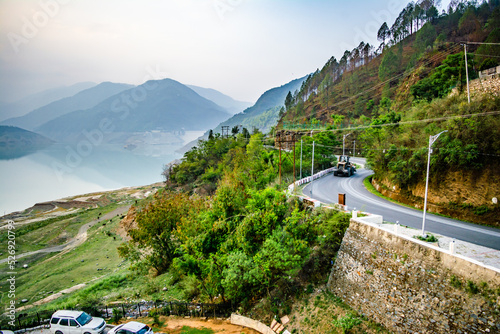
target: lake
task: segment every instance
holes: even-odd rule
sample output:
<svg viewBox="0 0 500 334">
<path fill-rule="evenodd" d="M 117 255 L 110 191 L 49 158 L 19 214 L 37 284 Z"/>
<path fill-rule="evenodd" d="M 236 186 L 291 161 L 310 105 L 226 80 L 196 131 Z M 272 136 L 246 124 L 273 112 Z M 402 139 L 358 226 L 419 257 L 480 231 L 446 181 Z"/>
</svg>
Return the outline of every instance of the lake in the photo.
<svg viewBox="0 0 500 334">
<path fill-rule="evenodd" d="M 47 148 L 15 159 L 5 160 L 0 160 L 0 215 L 23 210 L 37 203 L 86 193 L 117 189 L 125 187 L 145 185 L 163 181 L 162 173 L 164 165 L 176 159 L 180 159 L 182 154 L 174 152 L 185 144 L 201 136 L 204 132 L 196 131 L 191 131 L 179 136 L 181 140 L 174 143 L 163 143 L 154 140 L 141 145 L 103 144 L 97 146 L 81 147 L 65 144 L 55 144 Z"/>
</svg>

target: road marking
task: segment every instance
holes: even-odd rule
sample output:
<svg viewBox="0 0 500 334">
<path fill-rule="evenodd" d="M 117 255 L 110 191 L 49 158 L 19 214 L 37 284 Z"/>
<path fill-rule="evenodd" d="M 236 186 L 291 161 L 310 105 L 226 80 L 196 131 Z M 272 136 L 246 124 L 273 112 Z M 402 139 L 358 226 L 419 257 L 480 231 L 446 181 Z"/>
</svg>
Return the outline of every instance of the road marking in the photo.
<svg viewBox="0 0 500 334">
<path fill-rule="evenodd" d="M 410 215 L 417 218 L 423 216 L 420 212 L 393 203 L 389 201 L 384 201 L 376 199 L 371 198 L 355 190 L 352 184 L 355 180 L 350 178 L 340 183 L 345 183 L 345 187 L 347 192 L 359 199 L 363 199 L 370 202 L 385 208 L 389 207 L 391 210 L 402 213 Z M 500 233 L 495 231 L 487 230 L 473 226 L 469 226 L 459 222 L 453 222 L 444 219 L 438 216 L 432 215 L 432 221 L 450 226 L 464 229 L 489 235 L 496 236 L 500 238 Z"/>
</svg>

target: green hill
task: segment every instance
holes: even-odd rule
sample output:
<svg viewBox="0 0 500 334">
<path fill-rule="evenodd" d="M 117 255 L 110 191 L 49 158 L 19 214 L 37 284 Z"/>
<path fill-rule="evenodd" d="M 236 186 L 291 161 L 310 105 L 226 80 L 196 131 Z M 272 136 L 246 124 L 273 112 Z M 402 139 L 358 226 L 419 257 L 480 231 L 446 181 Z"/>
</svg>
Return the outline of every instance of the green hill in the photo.
<svg viewBox="0 0 500 334">
<path fill-rule="evenodd" d="M 34 110 L 23 116 L 9 119 L 2 122 L 1 125 L 10 125 L 20 127 L 28 130 L 32 130 L 37 127 L 53 119 L 76 110 L 81 110 L 91 108 L 107 98 L 133 87 L 132 85 L 108 82 L 104 82 L 96 86 L 84 90 L 72 96 L 61 99 Z"/>
<path fill-rule="evenodd" d="M 0 159 L 12 159 L 21 157 L 37 150 L 51 145 L 53 141 L 43 136 L 20 128 L 9 126 L 0 126 Z"/>
<path fill-rule="evenodd" d="M 436 142 L 431 167 L 431 181 L 429 191 L 430 210 L 472 221 L 500 226 L 498 209 L 491 201 L 500 191 L 499 157 L 500 153 L 499 99 L 496 78 L 472 82 L 472 102 L 468 104 L 464 46 L 460 43 L 467 40 L 467 59 L 469 80 L 477 79 L 479 70 L 498 65 L 500 46 L 491 43 L 499 43 L 500 9 L 498 0 L 477 4 L 470 2 L 457 4 L 440 16 L 430 7 L 423 16 L 416 15 L 416 7 L 411 3 L 403 10 L 391 28 L 379 31 L 382 43 L 377 52 L 363 42 L 354 50 L 346 51 L 339 61 L 332 57 L 323 68 L 308 77 L 298 92 L 287 99 L 286 113 L 279 121 L 279 129 L 308 133 L 313 129 L 317 131 L 334 131 L 340 139 L 343 134 L 351 133 L 345 145 L 351 148 L 355 139 L 359 152 L 366 156 L 370 165 L 375 172 L 374 181 L 387 195 L 419 207 L 423 206 L 428 137 L 445 130 L 449 130 Z M 484 90 L 490 84 L 494 90 Z"/>
<path fill-rule="evenodd" d="M 55 140 L 62 141 L 76 140 L 84 130 L 99 129 L 103 132 L 120 133 L 128 133 L 150 131 L 154 130 L 167 131 L 193 130 L 200 131 L 216 125 L 221 121 L 229 117 L 228 113 L 221 107 L 202 97 L 186 86 L 176 81 L 169 79 L 154 81 L 149 81 L 141 85 L 112 96 L 90 109 L 75 111 L 59 117 L 44 124 L 37 128 L 37 131 Z"/>
</svg>

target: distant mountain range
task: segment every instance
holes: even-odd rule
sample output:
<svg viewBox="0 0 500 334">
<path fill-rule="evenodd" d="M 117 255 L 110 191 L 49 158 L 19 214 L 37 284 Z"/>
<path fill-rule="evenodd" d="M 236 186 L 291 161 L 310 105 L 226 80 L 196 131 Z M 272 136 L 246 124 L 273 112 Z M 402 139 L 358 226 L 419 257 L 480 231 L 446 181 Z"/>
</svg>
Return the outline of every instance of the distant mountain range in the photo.
<svg viewBox="0 0 500 334">
<path fill-rule="evenodd" d="M 53 141 L 43 136 L 20 128 L 9 126 L 0 126 L 0 159 L 11 159 L 18 158 L 42 148 L 52 145 Z"/>
<path fill-rule="evenodd" d="M 229 113 L 233 115 L 241 112 L 253 104 L 250 102 L 246 102 L 238 101 L 216 90 L 208 88 L 204 88 L 196 86 L 190 85 L 186 86 L 192 89 L 201 96 L 209 100 L 226 109 Z"/>
<path fill-rule="evenodd" d="M 272 126 L 276 125 L 279 118 L 279 112 L 284 103 L 286 96 L 289 92 L 293 93 L 301 87 L 302 83 L 307 77 L 307 76 L 294 80 L 282 86 L 270 89 L 260 96 L 256 103 L 251 107 L 246 109 L 241 113 L 237 114 L 222 122 L 212 129 L 214 133 L 221 133 L 222 126 L 229 126 L 231 128 L 235 126 L 241 126 L 246 128 L 251 132 L 254 127 L 263 132 L 268 132 Z M 203 136 L 194 141 L 189 143 L 179 150 L 181 152 L 185 152 L 197 144 L 198 140 L 208 138 L 208 130 Z"/>
<path fill-rule="evenodd" d="M 34 94 L 28 96 L 16 102 L 10 103 L 2 103 L 0 113 L 0 121 L 15 117 L 18 117 L 36 109 L 44 106 L 52 102 L 68 97 L 72 96 L 83 90 L 90 88 L 96 85 L 96 83 L 90 82 L 83 82 L 68 86 L 64 86 L 50 89 Z"/>
<path fill-rule="evenodd" d="M 82 110 L 91 108 L 104 100 L 125 90 L 134 87 L 133 85 L 107 82 L 104 82 L 96 86 L 84 90 L 72 96 L 61 99 L 34 110 L 25 115 L 18 117 L 5 120 L 0 123 L 0 125 L 7 125 L 16 126 L 28 130 L 33 130 L 37 127 L 47 122 L 65 114 L 78 110 Z"/>
<path fill-rule="evenodd" d="M 220 132 L 222 126 L 228 126 L 233 127 L 239 125 L 246 128 L 251 131 L 254 127 L 265 133 L 269 131 L 271 127 L 276 125 L 279 118 L 279 112 L 284 103 L 286 96 L 289 92 L 293 93 L 300 88 L 307 76 L 294 80 L 282 86 L 270 89 L 260 96 L 256 103 L 252 107 L 248 108 L 241 113 L 234 116 L 218 125 L 214 130 L 214 132 Z"/>
<path fill-rule="evenodd" d="M 57 141 L 72 141 L 77 140 L 84 130 L 90 131 L 99 129 L 103 132 L 118 133 L 131 133 L 158 130 L 162 131 L 205 130 L 212 127 L 231 116 L 225 109 L 211 101 L 199 95 L 192 89 L 174 80 L 164 79 L 165 80 L 149 81 L 139 86 L 129 89 L 110 97 L 93 107 L 85 110 L 77 110 L 58 117 L 36 128 L 37 132 Z"/>
<path fill-rule="evenodd" d="M 250 130 L 257 128 L 265 133 L 278 122 L 279 112 L 289 91 L 294 92 L 299 89 L 305 78 L 301 78 L 292 81 L 285 85 L 266 91 L 253 106 L 249 107 L 250 103 L 238 101 L 213 89 L 184 85 L 172 79 L 155 80 L 149 81 L 139 86 L 117 83 L 105 82 L 97 85 L 88 83 L 83 83 L 71 89 L 81 88 L 92 84 L 92 87 L 78 91 L 74 94 L 43 105 L 22 116 L 1 121 L 0 125 L 8 125 L 34 131 L 52 140 L 60 142 L 75 142 L 92 133 L 96 135 L 96 129 L 107 136 L 101 137 L 104 141 L 116 143 L 125 143 L 128 139 L 149 131 L 173 132 L 214 130 L 219 133 L 222 126 L 243 126 Z M 26 145 L 37 140 L 22 140 Z"/>
</svg>

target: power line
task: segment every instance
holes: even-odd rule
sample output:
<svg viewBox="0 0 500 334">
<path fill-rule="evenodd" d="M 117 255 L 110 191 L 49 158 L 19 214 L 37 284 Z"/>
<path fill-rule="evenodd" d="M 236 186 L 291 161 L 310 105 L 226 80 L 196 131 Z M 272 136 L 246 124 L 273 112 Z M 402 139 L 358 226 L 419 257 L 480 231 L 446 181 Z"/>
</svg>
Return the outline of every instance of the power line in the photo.
<svg viewBox="0 0 500 334">
<path fill-rule="evenodd" d="M 373 86 L 344 100 L 338 102 L 330 106 L 323 110 L 317 112 L 310 116 L 314 117 L 321 116 L 327 113 L 335 107 L 350 101 L 368 92 L 372 91 L 389 83 L 404 76 L 408 76 L 418 67 L 426 66 L 434 61 L 452 53 L 457 51 L 455 49 L 460 48 L 460 45 L 453 45 L 444 50 L 439 52 L 427 59 L 423 63 L 416 65 L 409 69 L 388 79 Z M 378 93 L 373 96 L 381 95 L 383 93 Z"/>
<path fill-rule="evenodd" d="M 482 45 L 500 45 L 500 43 L 494 43 L 478 42 L 461 42 L 461 44 L 465 44 Z"/>
</svg>

